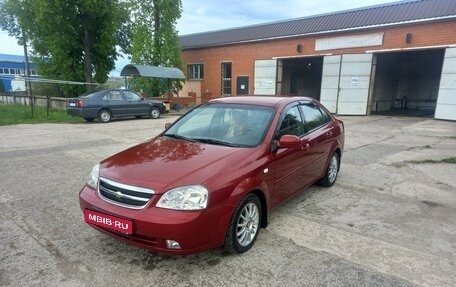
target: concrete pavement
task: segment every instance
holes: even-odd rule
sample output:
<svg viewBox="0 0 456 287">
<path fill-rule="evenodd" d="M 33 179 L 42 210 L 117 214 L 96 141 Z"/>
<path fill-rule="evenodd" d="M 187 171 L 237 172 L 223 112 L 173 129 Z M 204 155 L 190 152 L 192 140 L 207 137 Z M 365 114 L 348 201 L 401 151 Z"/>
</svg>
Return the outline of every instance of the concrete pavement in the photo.
<svg viewBox="0 0 456 287">
<path fill-rule="evenodd" d="M 242 255 L 227 255 L 216 249 L 200 254 L 183 257 L 174 257 L 157 254 L 121 243 L 95 231 L 84 223 L 77 196 L 93 164 L 110 155 L 158 134 L 166 123 L 176 120 L 176 115 L 166 115 L 158 120 L 121 120 L 108 123 L 18 125 L 0 127 L 0 286 L 109 286 L 115 284 L 135 286 L 454 286 L 456 277 L 456 164 L 424 163 L 426 159 L 438 160 L 456 156 L 456 123 L 423 118 L 402 118 L 382 116 L 360 117 L 342 117 L 346 127 L 346 143 L 340 174 L 336 185 L 328 189 L 312 186 L 275 210 L 271 215 L 269 227 L 262 230 L 252 250 Z"/>
</svg>

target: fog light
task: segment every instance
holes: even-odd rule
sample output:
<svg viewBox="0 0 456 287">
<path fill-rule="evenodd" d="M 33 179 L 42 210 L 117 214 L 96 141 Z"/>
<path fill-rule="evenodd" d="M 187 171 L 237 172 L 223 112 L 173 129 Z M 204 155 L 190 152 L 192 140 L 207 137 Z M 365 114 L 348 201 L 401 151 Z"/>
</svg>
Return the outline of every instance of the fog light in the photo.
<svg viewBox="0 0 456 287">
<path fill-rule="evenodd" d="M 168 249 L 181 249 L 180 244 L 177 242 L 173 240 L 166 240 L 166 245 Z"/>
</svg>

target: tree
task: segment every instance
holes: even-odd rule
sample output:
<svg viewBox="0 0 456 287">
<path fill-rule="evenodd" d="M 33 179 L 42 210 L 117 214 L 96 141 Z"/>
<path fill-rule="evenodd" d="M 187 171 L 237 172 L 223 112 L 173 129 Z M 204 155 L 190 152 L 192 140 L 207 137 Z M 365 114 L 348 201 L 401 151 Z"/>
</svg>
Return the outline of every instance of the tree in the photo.
<svg viewBox="0 0 456 287">
<path fill-rule="evenodd" d="M 1 20 L 1 27 L 16 37 L 19 41 L 23 40 L 17 32 L 18 28 L 22 29 L 26 34 L 33 50 L 34 60 L 37 67 L 37 72 L 44 77 L 61 80 L 87 82 L 86 88 L 91 90 L 91 83 L 95 82 L 102 83 L 108 79 L 108 73 L 114 69 L 117 56 L 116 45 L 120 37 L 122 21 L 128 20 L 128 14 L 124 4 L 119 0 L 104 1 L 92 0 L 29 0 L 25 1 L 5 0 L 0 3 L 0 15 L 8 17 Z M 61 92 L 67 95 L 78 94 L 85 90 L 82 86 L 61 86 Z M 5 23 L 12 19 L 13 25 Z"/>
<path fill-rule="evenodd" d="M 181 17 L 182 7 L 181 0 L 170 1 L 168 0 L 153 0 L 149 1 L 137 0 L 130 0 L 130 11 L 133 25 L 132 29 L 133 33 L 132 39 L 131 56 L 132 63 L 136 64 L 182 68 L 182 61 L 180 56 L 181 50 L 176 29 L 176 21 Z M 180 81 L 171 82 L 163 79 L 149 79 L 139 78 L 135 80 L 135 90 L 143 90 L 155 96 L 159 96 L 170 90 L 176 91 L 182 88 Z"/>
<path fill-rule="evenodd" d="M 18 45 L 23 45 L 22 31 L 19 17 L 26 13 L 21 5 L 20 1 L 8 1 L 2 0 L 4 1 L 0 1 L 0 29 L 8 31 L 9 36 L 15 37 L 18 41 Z"/>
</svg>

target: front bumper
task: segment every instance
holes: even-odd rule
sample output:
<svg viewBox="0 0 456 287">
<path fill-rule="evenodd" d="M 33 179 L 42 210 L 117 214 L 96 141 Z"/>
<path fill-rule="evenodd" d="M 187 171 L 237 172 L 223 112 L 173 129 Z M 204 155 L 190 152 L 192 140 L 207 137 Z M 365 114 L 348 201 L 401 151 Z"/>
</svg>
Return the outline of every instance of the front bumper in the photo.
<svg viewBox="0 0 456 287">
<path fill-rule="evenodd" d="M 163 105 L 159 105 L 159 109 L 161 114 L 163 114 L 167 112 L 166 107 L 166 106 L 164 103 Z"/>
<path fill-rule="evenodd" d="M 155 205 L 160 196 L 156 195 L 152 198 L 147 206 L 142 209 L 132 209 L 112 204 L 99 197 L 98 192 L 86 185 L 80 192 L 79 197 L 80 206 L 83 211 L 87 209 L 125 219 L 132 221 L 133 230 L 133 234 L 125 234 L 106 228 L 91 224 L 90 226 L 110 236 L 130 244 L 162 253 L 182 255 L 196 253 L 217 247 L 223 244 L 226 230 L 219 221 L 220 215 L 220 208 L 212 208 L 199 211 L 179 211 L 156 208 Z M 169 249 L 166 245 L 166 240 L 173 240 L 179 243 L 181 249 Z"/>
</svg>

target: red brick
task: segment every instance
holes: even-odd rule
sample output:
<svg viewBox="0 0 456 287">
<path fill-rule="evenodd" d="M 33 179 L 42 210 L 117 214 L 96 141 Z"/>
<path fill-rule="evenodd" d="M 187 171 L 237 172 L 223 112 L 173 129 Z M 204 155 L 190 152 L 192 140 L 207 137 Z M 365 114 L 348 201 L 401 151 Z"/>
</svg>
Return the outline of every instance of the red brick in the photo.
<svg viewBox="0 0 456 287">
<path fill-rule="evenodd" d="M 456 20 L 446 21 L 447 22 L 419 23 L 411 24 L 347 32 L 330 33 L 322 35 L 297 37 L 295 38 L 260 42 L 256 43 L 249 43 L 183 51 L 183 56 L 184 62 L 188 64 L 204 62 L 204 69 L 205 79 L 201 81 L 201 91 L 207 91 L 214 96 L 219 96 L 221 93 L 221 62 L 232 62 L 232 92 L 236 93 L 236 78 L 238 75 L 249 76 L 249 87 L 253 87 L 254 81 L 254 60 L 271 59 L 274 57 L 291 57 L 323 54 L 330 53 L 334 55 L 339 54 L 343 54 L 364 53 L 370 50 L 380 50 L 414 48 L 434 46 L 440 46 L 456 44 Z M 315 40 L 320 38 L 358 35 L 379 32 L 384 33 L 384 42 L 382 46 L 368 47 L 315 52 Z M 410 44 L 405 43 L 405 38 L 407 33 L 412 33 L 412 40 Z M 298 53 L 296 50 L 296 44 L 302 44 L 302 52 Z M 186 66 L 182 70 L 187 71 Z"/>
</svg>

